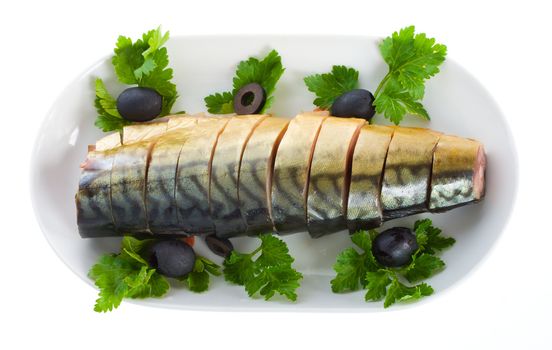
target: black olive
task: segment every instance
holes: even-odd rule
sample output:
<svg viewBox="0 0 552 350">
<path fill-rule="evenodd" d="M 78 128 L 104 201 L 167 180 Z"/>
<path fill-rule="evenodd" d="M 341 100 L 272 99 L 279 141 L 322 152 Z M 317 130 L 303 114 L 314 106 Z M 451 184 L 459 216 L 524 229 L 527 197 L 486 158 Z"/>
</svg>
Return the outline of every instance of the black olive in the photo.
<svg viewBox="0 0 552 350">
<path fill-rule="evenodd" d="M 331 115 L 338 117 L 358 117 L 369 120 L 375 115 L 375 109 L 373 105 L 374 97 L 368 90 L 360 89 L 354 89 L 339 96 L 334 102 L 331 108 Z"/>
<path fill-rule="evenodd" d="M 143 122 L 151 120 L 158 116 L 162 110 L 162 96 L 156 91 L 150 88 L 138 87 L 133 87 L 125 90 L 117 97 L 117 109 L 119 113 L 124 119 L 135 122 Z"/>
<path fill-rule="evenodd" d="M 244 86 L 238 90 L 234 97 L 234 111 L 239 115 L 243 115 L 254 114 L 259 113 L 262 109 L 266 101 L 266 92 L 260 84 L 256 83 L 251 83 Z"/>
<path fill-rule="evenodd" d="M 410 229 L 402 227 L 395 227 L 381 232 L 374 240 L 372 246 L 372 252 L 377 261 L 381 264 L 388 267 L 399 267 L 410 263 L 413 254 L 419 248 L 415 236 Z"/>
<path fill-rule="evenodd" d="M 171 240 L 163 240 L 155 242 L 150 249 L 151 254 L 149 259 L 149 263 L 151 267 L 156 269 L 160 273 L 165 276 L 174 278 L 184 276 L 192 271 L 195 263 L 196 257 L 192 248 L 181 240 L 173 239 Z"/>
<path fill-rule="evenodd" d="M 209 249 L 215 254 L 222 257 L 226 258 L 231 253 L 234 248 L 230 240 L 223 238 L 219 238 L 214 235 L 205 236 L 205 241 Z"/>
</svg>

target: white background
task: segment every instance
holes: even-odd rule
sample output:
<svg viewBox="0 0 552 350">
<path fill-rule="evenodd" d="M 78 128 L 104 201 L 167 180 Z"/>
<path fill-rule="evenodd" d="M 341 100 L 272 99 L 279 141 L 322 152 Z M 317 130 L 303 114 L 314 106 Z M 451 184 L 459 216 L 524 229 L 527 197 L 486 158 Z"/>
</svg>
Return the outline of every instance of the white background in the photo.
<svg viewBox="0 0 552 350">
<path fill-rule="evenodd" d="M 155 0 L 126 2 L 97 0 L 92 2 L 77 1 L 3 2 L 0 6 L 0 95 L 2 164 L 0 174 L 0 213 L 4 243 L 1 250 L 0 299 L 0 349 L 13 349 L 46 346 L 60 349 L 163 348 L 189 348 L 208 347 L 272 349 L 306 347 L 311 348 L 390 347 L 462 349 L 466 348 L 543 349 L 552 347 L 552 284 L 551 280 L 552 234 L 549 217 L 552 195 L 550 174 L 551 128 L 552 34 L 549 24 L 552 12 L 545 7 L 546 1 L 466 1 L 447 4 L 443 1 L 293 1 L 223 1 L 219 3 L 204 1 L 167 3 Z M 59 260 L 39 230 L 31 209 L 28 180 L 31 147 L 42 119 L 61 90 L 86 67 L 112 50 L 115 38 L 122 33 L 134 37 L 160 24 L 172 34 L 273 33 L 365 34 L 385 36 L 409 23 L 448 45 L 449 55 L 466 68 L 483 83 L 495 98 L 509 122 L 517 144 L 520 166 L 520 184 L 517 201 L 509 225 L 485 261 L 471 274 L 443 297 L 419 307 L 368 314 L 246 313 L 193 312 L 148 308 L 124 302 L 116 312 L 101 315 L 91 311 L 97 292 L 79 279 Z"/>
</svg>

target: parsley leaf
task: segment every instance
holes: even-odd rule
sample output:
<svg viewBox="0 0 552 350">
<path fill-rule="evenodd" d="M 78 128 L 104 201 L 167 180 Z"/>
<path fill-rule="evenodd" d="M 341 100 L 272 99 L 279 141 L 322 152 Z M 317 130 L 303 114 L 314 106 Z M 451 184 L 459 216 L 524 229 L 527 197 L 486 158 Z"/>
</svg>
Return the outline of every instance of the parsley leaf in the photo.
<svg viewBox="0 0 552 350">
<path fill-rule="evenodd" d="M 304 81 L 307 86 L 309 91 L 313 92 L 317 97 L 313 102 L 317 107 L 324 109 L 329 109 L 337 97 L 358 87 L 358 80 L 359 72 L 355 69 L 344 66 L 340 66 L 334 65 L 330 73 L 321 74 L 317 74 L 305 77 Z"/>
<path fill-rule="evenodd" d="M 180 280 L 186 283 L 189 289 L 194 292 L 198 293 L 203 292 L 207 290 L 209 286 L 210 280 L 209 274 L 216 276 L 221 275 L 220 268 L 217 264 L 206 258 L 198 255 L 196 255 L 196 259 L 193 270 L 188 274 L 182 278 Z"/>
<path fill-rule="evenodd" d="M 433 288 L 425 283 L 421 283 L 417 285 L 410 287 L 407 286 L 402 283 L 395 277 L 392 281 L 387 291 L 384 303 L 384 308 L 389 307 L 397 301 L 405 302 L 406 301 L 414 301 L 419 299 L 425 296 L 429 296 L 434 292 Z"/>
<path fill-rule="evenodd" d="M 440 251 L 452 246 L 456 242 L 454 238 L 450 237 L 445 237 L 441 236 L 442 230 L 438 228 L 432 226 L 432 223 L 430 219 L 426 219 L 422 220 L 415 221 L 414 229 L 420 248 L 421 252 L 423 252 L 431 254 L 435 254 L 435 251 Z"/>
<path fill-rule="evenodd" d="M 386 296 L 387 292 L 387 287 L 391 282 L 390 274 L 387 270 L 383 269 L 379 269 L 378 271 L 372 272 L 366 272 L 365 279 L 367 283 L 366 286 L 367 291 L 365 295 L 365 301 L 378 301 L 382 299 Z"/>
<path fill-rule="evenodd" d="M 436 43 L 434 38 L 429 38 L 423 33 L 415 34 L 415 27 L 411 26 L 402 29 L 383 40 L 379 47 L 383 58 L 389 67 L 389 71 L 380 83 L 375 92 L 375 99 L 374 104 L 377 112 L 383 115 L 397 125 L 401 122 L 405 114 L 409 113 L 429 120 L 429 116 L 427 112 L 419 101 L 423 98 L 425 90 L 425 81 L 439 72 L 439 67 L 445 60 L 447 49 L 445 45 Z"/>
<path fill-rule="evenodd" d="M 167 280 L 153 269 L 139 262 L 135 259 L 121 254 L 110 254 L 101 256 L 96 264 L 92 266 L 89 272 L 89 277 L 93 279 L 96 285 L 100 290 L 99 295 L 94 310 L 98 312 L 105 312 L 110 311 L 119 306 L 124 297 L 135 298 L 161 297 L 168 291 L 169 287 Z"/>
<path fill-rule="evenodd" d="M 204 98 L 208 111 L 208 112 L 218 114 L 228 114 L 234 112 L 233 101 L 233 94 L 230 92 L 225 92 L 221 93 L 216 93 L 208 96 Z"/>
<path fill-rule="evenodd" d="M 167 68 L 169 62 L 167 49 L 162 47 L 167 41 L 169 37 L 169 32 L 163 34 L 160 27 L 143 34 L 142 38 L 133 43 L 132 39 L 119 35 L 114 52 L 112 63 L 119 81 L 124 84 L 150 88 L 156 90 L 162 97 L 162 110 L 159 117 L 170 114 L 171 109 L 178 96 L 175 85 L 170 81 L 173 77 L 173 69 Z M 104 131 L 120 130 L 123 126 L 131 124 L 120 116 L 116 108 L 116 101 L 107 92 L 102 82 L 100 87 L 96 79 L 96 100 L 95 105 L 99 115 L 96 121 L 95 125 Z"/>
<path fill-rule="evenodd" d="M 260 113 L 264 113 L 271 107 L 274 97 L 272 96 L 275 90 L 276 85 L 285 70 L 282 65 L 281 58 L 276 50 L 272 50 L 266 57 L 261 60 L 253 57 L 239 63 L 236 70 L 236 74 L 233 80 L 233 88 L 232 92 L 215 93 L 204 98 L 208 112 L 218 114 L 230 113 L 234 112 L 233 103 L 233 97 L 238 91 L 242 87 L 250 83 L 255 82 L 261 85 L 265 91 L 266 95 L 266 101 Z"/>
<path fill-rule="evenodd" d="M 416 300 L 433 293 L 433 289 L 425 283 L 409 286 L 400 281 L 404 280 L 413 283 L 430 277 L 445 267 L 445 263 L 438 257 L 434 255 L 436 250 L 440 250 L 453 244 L 455 239 L 440 236 L 441 230 L 432 226 L 430 219 L 416 221 L 414 228 L 419 249 L 413 254 L 412 260 L 409 265 L 399 268 L 388 268 L 379 264 L 372 253 L 372 242 L 378 234 L 375 230 L 365 231 L 359 231 L 351 235 L 351 241 L 362 250 L 362 254 L 353 248 L 347 248 L 338 255 L 334 267 L 337 276 L 331 281 L 332 292 L 339 293 L 358 290 L 361 286 L 366 290 L 365 301 L 378 301 L 384 299 L 384 307 L 388 307 L 396 302 Z"/>
<path fill-rule="evenodd" d="M 361 255 L 353 248 L 346 249 L 338 255 L 336 262 L 333 267 L 337 274 L 335 278 L 331 281 L 332 292 L 339 293 L 358 290 L 361 286 L 365 286 L 366 282 L 365 278 L 367 271 L 374 271 L 378 269 L 378 265 L 373 255 L 371 250 L 373 235 L 375 235 L 375 230 L 369 232 L 359 231 L 350 236 L 353 243 L 364 251 Z"/>
<path fill-rule="evenodd" d="M 95 124 L 96 126 L 105 132 L 115 130 L 120 130 L 122 127 L 131 123 L 125 119 L 118 113 L 116 105 L 116 100 L 110 95 L 101 79 L 97 78 L 95 82 L 95 88 L 96 96 L 94 104 L 98 114 Z"/>
<path fill-rule="evenodd" d="M 296 289 L 300 286 L 299 281 L 304 276 L 293 268 L 292 264 L 294 260 L 289 253 L 287 245 L 280 239 L 273 235 L 265 234 L 259 236 L 261 243 L 259 247 L 250 253 L 245 254 L 234 251 L 226 258 L 223 264 L 224 268 L 223 272 L 226 280 L 232 283 L 244 286 L 249 296 L 253 297 L 257 292 L 267 300 L 271 298 L 277 293 L 293 301 L 297 299 Z"/>
<path fill-rule="evenodd" d="M 401 121 L 406 113 L 419 116 L 426 120 L 430 119 L 427 112 L 421 103 L 416 101 L 411 95 L 400 86 L 398 82 L 394 80 L 390 80 L 385 86 L 381 94 L 376 98 L 375 102 L 376 112 L 382 114 L 392 122 L 398 125 Z"/>
<path fill-rule="evenodd" d="M 425 253 L 418 256 L 414 256 L 413 260 L 410 264 L 405 270 L 404 276 L 406 277 L 409 282 L 413 282 L 421 280 L 427 278 L 431 277 L 434 273 L 440 270 L 445 267 L 445 263 L 438 257 Z"/>
</svg>

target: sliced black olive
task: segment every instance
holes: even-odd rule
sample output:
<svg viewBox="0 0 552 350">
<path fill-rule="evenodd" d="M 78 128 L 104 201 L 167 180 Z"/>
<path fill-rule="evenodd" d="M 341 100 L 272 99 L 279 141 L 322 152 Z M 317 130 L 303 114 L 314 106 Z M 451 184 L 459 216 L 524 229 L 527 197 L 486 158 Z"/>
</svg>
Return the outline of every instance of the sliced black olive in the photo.
<svg viewBox="0 0 552 350">
<path fill-rule="evenodd" d="M 380 233 L 374 240 L 372 246 L 372 252 L 377 261 L 381 264 L 388 267 L 398 267 L 403 266 L 411 262 L 412 254 L 414 254 L 418 248 L 416 237 L 410 229 L 403 227 L 394 227 Z"/>
<path fill-rule="evenodd" d="M 223 238 L 219 238 L 214 235 L 210 235 L 205 237 L 205 241 L 209 249 L 215 254 L 222 257 L 226 258 L 232 251 L 234 249 L 232 243 L 227 239 Z"/>
<path fill-rule="evenodd" d="M 184 276 L 192 271 L 195 263 L 196 257 L 194 251 L 189 245 L 178 239 L 172 239 L 170 240 L 163 240 L 155 242 L 150 249 L 151 254 L 149 259 L 149 263 L 151 267 L 156 269 L 160 273 L 165 276 L 175 278 Z"/>
<path fill-rule="evenodd" d="M 266 93 L 261 85 L 257 83 L 251 83 L 244 86 L 235 94 L 234 99 L 234 111 L 239 115 L 243 115 L 254 114 L 259 113 L 262 109 L 266 101 Z"/>
<path fill-rule="evenodd" d="M 354 89 L 339 96 L 334 102 L 331 108 L 331 115 L 339 117 L 358 117 L 369 120 L 375 115 L 375 109 L 373 105 L 374 97 L 368 90 L 360 89 Z"/>
<path fill-rule="evenodd" d="M 117 97 L 117 109 L 119 113 L 124 119 L 135 122 L 143 122 L 151 120 L 158 116 L 162 110 L 162 96 L 156 91 L 150 88 L 138 87 L 133 87 L 125 90 Z"/>
</svg>

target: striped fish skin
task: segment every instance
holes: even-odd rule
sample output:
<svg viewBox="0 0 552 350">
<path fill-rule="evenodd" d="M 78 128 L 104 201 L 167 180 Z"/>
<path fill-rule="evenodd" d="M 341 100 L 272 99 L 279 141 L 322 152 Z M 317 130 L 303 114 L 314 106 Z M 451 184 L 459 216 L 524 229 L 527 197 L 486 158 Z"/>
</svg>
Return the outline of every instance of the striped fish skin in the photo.
<svg viewBox="0 0 552 350">
<path fill-rule="evenodd" d="M 381 198 L 384 221 L 426 211 L 428 198 L 428 191 L 432 167 L 433 152 L 441 134 L 427 129 L 413 128 L 402 128 L 396 127 L 389 146 L 385 164 L 381 194 Z"/>
<path fill-rule="evenodd" d="M 321 111 L 320 113 L 305 113 L 299 115 L 291 121 L 278 149 L 275 159 L 271 190 L 271 214 L 275 230 L 281 234 L 289 234 L 307 230 L 306 213 L 306 199 L 308 188 L 309 171 L 315 143 L 322 124 L 329 114 Z"/>
<path fill-rule="evenodd" d="M 77 210 L 77 221 L 79 232 L 82 238 L 89 237 L 93 237 L 112 236 L 115 230 L 113 222 L 110 197 L 111 171 L 115 154 L 114 152 L 103 152 L 93 151 L 89 152 L 87 160 L 82 164 L 82 171 L 79 183 L 79 189 L 75 197 Z"/>
<path fill-rule="evenodd" d="M 380 198 L 382 177 L 383 169 L 389 145 L 393 134 L 394 128 L 385 126 L 366 125 L 361 128 L 359 136 L 356 143 L 353 155 L 347 209 L 347 227 L 351 233 L 361 230 L 365 230 L 375 228 L 381 226 L 383 214 Z"/>
<path fill-rule="evenodd" d="M 241 115 L 231 118 L 220 136 L 216 146 L 212 161 L 209 192 L 209 205 L 211 217 L 214 221 L 216 234 L 219 237 L 227 237 L 233 234 L 240 233 L 245 234 L 246 230 L 246 224 L 242 217 L 238 195 L 238 179 L 240 171 L 240 165 L 243 153 L 248 140 L 255 129 L 268 115 Z"/>
<path fill-rule="evenodd" d="M 180 118 L 178 125 L 167 129 L 167 132 L 159 137 L 151 152 L 150 161 L 148 167 L 146 191 L 146 203 L 148 222 L 148 227 L 153 234 L 169 234 L 180 231 L 178 224 L 177 209 L 175 196 L 176 174 L 176 169 L 182 145 L 187 142 L 190 134 L 198 122 L 198 118 L 191 117 Z"/>
<path fill-rule="evenodd" d="M 177 163 L 175 197 L 177 208 L 177 220 L 183 234 L 209 234 L 215 232 L 215 227 L 209 211 L 209 190 L 210 166 L 213 153 L 219 137 L 230 118 L 208 118 L 209 120 L 196 125 L 188 138 L 188 142 L 183 143 Z"/>
<path fill-rule="evenodd" d="M 307 202 L 307 227 L 311 237 L 316 238 L 346 229 L 346 204 L 348 193 L 348 188 L 347 184 L 350 177 L 350 168 L 352 153 L 361 127 L 366 123 L 365 119 L 328 117 L 323 123 L 319 133 L 312 158 L 309 178 Z"/>
<path fill-rule="evenodd" d="M 290 121 L 269 117 L 245 125 L 235 121 L 233 127 L 226 129 L 228 122 L 245 117 L 199 117 L 187 127 L 191 117 L 168 117 L 164 123 L 148 123 L 149 127 L 127 127 L 121 138 L 119 134 L 108 135 L 89 148 L 88 159 L 83 164 L 76 200 L 79 232 L 82 237 L 102 237 L 129 234 L 139 237 L 158 236 L 170 237 L 215 233 L 221 237 L 255 234 L 273 229 L 282 234 L 308 230 L 315 237 L 346 227 L 351 231 L 378 227 L 383 221 L 424 211 L 439 212 L 481 200 L 485 193 L 485 156 L 483 145 L 473 140 L 445 135 L 426 129 L 366 125 L 341 129 L 327 113 L 306 113 Z M 355 122 L 343 118 L 338 124 Z"/>
<path fill-rule="evenodd" d="M 151 233 L 148 228 L 145 201 L 146 178 L 148 157 L 155 141 L 143 141 L 119 147 L 115 156 L 111 173 L 111 199 L 112 211 L 115 227 L 117 231 L 123 234 L 132 234 Z"/>
<path fill-rule="evenodd" d="M 290 121 L 289 119 L 273 117 L 266 117 L 256 128 L 248 141 L 242 157 L 239 174 L 238 193 L 241 214 L 246 226 L 246 233 L 252 235 L 256 235 L 263 232 L 269 232 L 273 230 L 273 226 L 268 203 L 270 203 L 269 195 L 270 183 L 275 155 L 279 144 L 285 132 Z"/>
<path fill-rule="evenodd" d="M 429 210 L 434 212 L 445 211 L 463 205 L 479 201 L 484 195 L 484 182 L 486 160 L 483 147 L 478 141 L 446 135 L 441 137 L 434 153 L 430 193 Z"/>
</svg>

